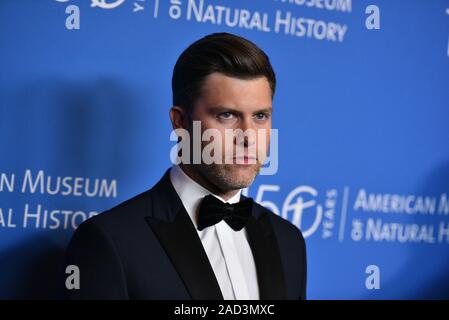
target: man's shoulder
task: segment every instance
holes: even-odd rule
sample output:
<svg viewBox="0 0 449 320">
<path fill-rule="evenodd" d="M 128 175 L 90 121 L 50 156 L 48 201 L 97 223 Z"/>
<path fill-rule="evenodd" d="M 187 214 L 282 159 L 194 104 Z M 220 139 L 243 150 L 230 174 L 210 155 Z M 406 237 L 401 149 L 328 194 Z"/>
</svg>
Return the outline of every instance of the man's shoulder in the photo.
<svg viewBox="0 0 449 320">
<path fill-rule="evenodd" d="M 129 222 L 139 221 L 148 216 L 152 216 L 159 208 L 170 208 L 170 203 L 177 199 L 170 181 L 169 175 L 170 169 L 168 169 L 156 183 L 149 189 L 137 195 L 90 219 L 95 223 L 104 224 L 112 223 L 116 224 L 120 222 L 126 223 Z M 157 203 L 158 206 L 154 207 Z"/>
<path fill-rule="evenodd" d="M 133 197 L 122 202 L 117 205 L 90 218 L 85 221 L 80 225 L 94 225 L 111 230 L 117 228 L 122 228 L 136 220 L 141 220 L 146 216 L 151 215 L 152 205 L 151 188 Z"/>
</svg>

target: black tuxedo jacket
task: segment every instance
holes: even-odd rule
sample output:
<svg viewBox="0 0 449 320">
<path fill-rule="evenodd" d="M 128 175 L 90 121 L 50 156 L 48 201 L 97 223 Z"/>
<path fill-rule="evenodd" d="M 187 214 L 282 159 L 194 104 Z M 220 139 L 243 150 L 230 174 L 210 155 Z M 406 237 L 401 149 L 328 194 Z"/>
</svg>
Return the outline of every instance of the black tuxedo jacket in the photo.
<svg viewBox="0 0 449 320">
<path fill-rule="evenodd" d="M 65 265 L 78 265 L 80 272 L 80 289 L 65 290 L 70 299 L 223 299 L 218 283 L 194 226 L 172 184 L 167 170 L 161 180 L 151 189 L 123 203 L 108 211 L 86 220 L 79 226 L 70 242 L 66 252 Z M 254 204 L 252 215 L 246 226 L 249 242 L 255 261 L 260 294 L 260 299 L 306 299 L 306 248 L 301 232 L 291 223 L 259 205 Z"/>
</svg>

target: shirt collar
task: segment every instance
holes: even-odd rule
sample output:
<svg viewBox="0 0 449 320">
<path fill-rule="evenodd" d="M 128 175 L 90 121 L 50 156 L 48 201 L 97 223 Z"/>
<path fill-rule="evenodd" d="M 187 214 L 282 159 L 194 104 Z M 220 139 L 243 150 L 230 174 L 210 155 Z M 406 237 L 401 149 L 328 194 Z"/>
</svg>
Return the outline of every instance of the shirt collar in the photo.
<svg viewBox="0 0 449 320">
<path fill-rule="evenodd" d="M 240 201 L 241 189 L 232 197 L 227 201 L 226 201 L 219 196 L 214 194 L 199 184 L 191 178 L 184 172 L 180 166 L 174 165 L 170 171 L 170 179 L 173 185 L 185 208 L 196 228 L 197 228 L 197 219 L 198 209 L 203 197 L 210 194 L 214 196 L 223 202 L 227 202 L 232 204 Z"/>
</svg>

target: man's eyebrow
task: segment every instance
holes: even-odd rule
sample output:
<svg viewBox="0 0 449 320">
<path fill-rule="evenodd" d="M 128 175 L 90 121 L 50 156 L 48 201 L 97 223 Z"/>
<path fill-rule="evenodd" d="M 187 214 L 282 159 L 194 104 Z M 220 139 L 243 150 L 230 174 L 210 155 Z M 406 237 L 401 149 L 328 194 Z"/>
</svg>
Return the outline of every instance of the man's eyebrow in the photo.
<svg viewBox="0 0 449 320">
<path fill-rule="evenodd" d="M 272 107 L 265 107 L 267 108 L 263 108 L 255 111 L 254 113 L 272 113 L 273 109 Z"/>
<path fill-rule="evenodd" d="M 231 107 L 222 106 L 218 105 L 220 106 L 215 106 L 211 107 L 211 110 L 215 112 L 233 112 L 241 115 L 242 111 Z M 274 110 L 273 109 L 270 105 L 270 107 L 263 107 L 252 112 L 255 114 L 258 113 L 270 113 Z"/>
</svg>

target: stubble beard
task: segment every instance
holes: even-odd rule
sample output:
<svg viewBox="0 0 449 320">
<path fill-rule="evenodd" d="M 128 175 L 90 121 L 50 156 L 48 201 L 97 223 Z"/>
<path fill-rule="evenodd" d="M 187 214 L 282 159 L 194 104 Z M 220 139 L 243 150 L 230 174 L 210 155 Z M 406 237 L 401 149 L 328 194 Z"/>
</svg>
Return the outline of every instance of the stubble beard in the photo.
<svg viewBox="0 0 449 320">
<path fill-rule="evenodd" d="M 238 175 L 233 172 L 233 167 L 236 164 L 215 164 L 215 163 L 206 165 L 206 164 L 195 165 L 197 171 L 200 175 L 217 189 L 223 192 L 242 189 L 250 186 L 254 182 L 255 178 L 261 169 L 261 164 L 257 162 L 256 164 L 250 166 L 245 170 L 250 172 L 244 175 Z"/>
</svg>

